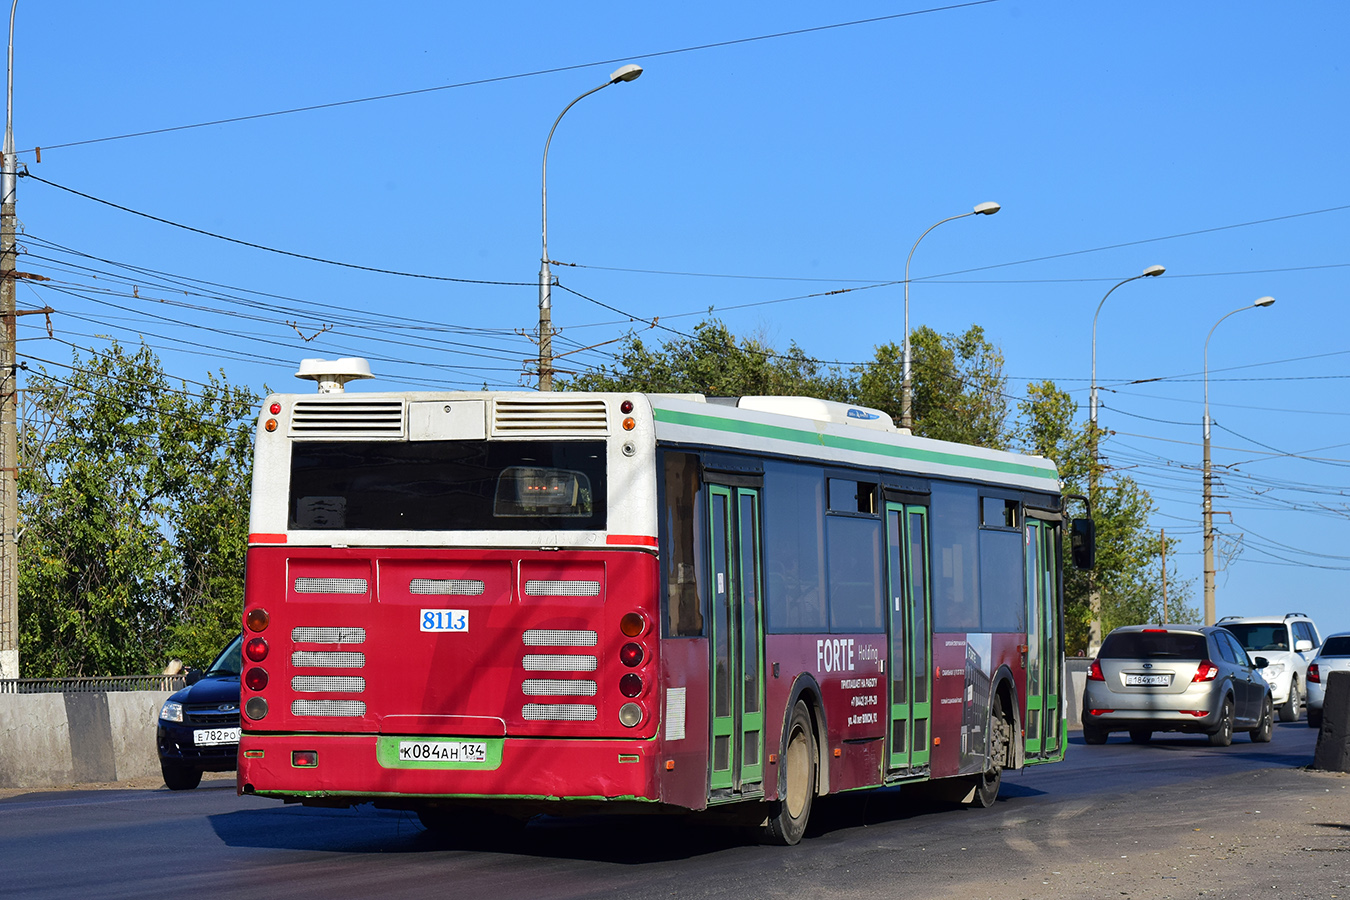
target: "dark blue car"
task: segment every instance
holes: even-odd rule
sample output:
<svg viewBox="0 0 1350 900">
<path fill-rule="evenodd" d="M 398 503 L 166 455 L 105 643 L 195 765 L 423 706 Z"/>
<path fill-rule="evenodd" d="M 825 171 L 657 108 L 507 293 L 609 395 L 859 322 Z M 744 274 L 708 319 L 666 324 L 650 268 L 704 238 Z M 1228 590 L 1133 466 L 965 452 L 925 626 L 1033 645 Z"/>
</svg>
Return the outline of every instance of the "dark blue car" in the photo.
<svg viewBox="0 0 1350 900">
<path fill-rule="evenodd" d="M 165 784 L 172 790 L 189 790 L 195 788 L 206 771 L 228 771 L 237 769 L 237 754 L 240 735 L 240 674 L 242 666 L 242 635 L 233 640 L 204 673 L 194 669 L 188 673 L 186 687 L 172 695 L 161 708 L 157 730 L 157 745 Z"/>
</svg>

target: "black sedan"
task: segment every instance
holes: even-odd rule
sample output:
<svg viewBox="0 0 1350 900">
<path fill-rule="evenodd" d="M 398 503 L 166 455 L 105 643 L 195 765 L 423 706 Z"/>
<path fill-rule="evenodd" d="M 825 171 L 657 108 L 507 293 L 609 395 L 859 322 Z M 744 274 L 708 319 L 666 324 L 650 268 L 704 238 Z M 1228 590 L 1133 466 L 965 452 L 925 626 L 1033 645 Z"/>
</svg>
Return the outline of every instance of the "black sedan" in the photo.
<svg viewBox="0 0 1350 900">
<path fill-rule="evenodd" d="M 233 640 L 204 673 L 194 670 L 188 674 L 186 687 L 172 695 L 161 708 L 157 730 L 158 751 L 165 784 L 172 790 L 190 790 L 199 785 L 203 772 L 236 770 L 240 734 L 240 674 L 242 666 L 242 635 Z"/>
</svg>

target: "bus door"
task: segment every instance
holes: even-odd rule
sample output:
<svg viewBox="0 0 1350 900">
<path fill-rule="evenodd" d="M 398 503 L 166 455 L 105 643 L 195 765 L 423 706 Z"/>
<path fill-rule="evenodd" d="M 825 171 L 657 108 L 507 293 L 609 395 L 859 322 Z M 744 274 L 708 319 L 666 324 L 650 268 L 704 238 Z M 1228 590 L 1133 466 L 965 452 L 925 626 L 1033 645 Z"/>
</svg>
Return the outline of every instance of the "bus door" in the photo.
<svg viewBox="0 0 1350 900">
<path fill-rule="evenodd" d="M 1028 516 L 1025 521 L 1025 556 L 1027 619 L 1026 682 L 1027 710 L 1025 723 L 1026 751 L 1027 757 L 1057 757 L 1063 752 L 1060 743 L 1060 651 L 1058 606 L 1056 602 L 1058 583 L 1055 548 L 1059 535 L 1058 524 Z"/>
<path fill-rule="evenodd" d="M 929 765 L 930 749 L 931 684 L 930 671 L 932 664 L 928 556 L 928 511 L 927 506 L 888 501 L 886 507 L 890 600 L 888 607 L 890 642 L 890 703 L 891 715 L 889 769 L 898 774 L 925 769 Z"/>
<path fill-rule="evenodd" d="M 738 793 L 759 793 L 763 780 L 763 639 L 761 589 L 762 577 L 759 514 L 760 492 L 757 487 L 709 485 L 712 610 L 711 660 L 712 730 L 710 789 Z"/>
</svg>

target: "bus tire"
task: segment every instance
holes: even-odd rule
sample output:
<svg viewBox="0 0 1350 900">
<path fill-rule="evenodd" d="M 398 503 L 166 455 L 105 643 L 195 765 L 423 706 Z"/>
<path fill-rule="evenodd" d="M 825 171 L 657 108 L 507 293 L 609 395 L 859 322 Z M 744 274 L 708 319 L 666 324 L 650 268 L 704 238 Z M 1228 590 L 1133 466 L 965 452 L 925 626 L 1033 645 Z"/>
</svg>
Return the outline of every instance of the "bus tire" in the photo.
<svg viewBox="0 0 1350 900">
<path fill-rule="evenodd" d="M 989 768 L 981 775 L 974 778 L 974 789 L 968 802 L 972 808 L 990 808 L 996 800 L 1001 786 L 1001 777 L 1004 763 L 1007 758 L 1010 741 L 1010 725 L 1004 716 L 1001 698 L 996 695 L 993 701 L 991 716 L 989 759 Z"/>
<path fill-rule="evenodd" d="M 805 701 L 798 701 L 789 720 L 782 758 L 785 788 L 781 797 L 772 804 L 770 813 L 764 824 L 764 838 L 767 843 L 785 846 L 795 845 L 800 841 L 805 831 L 816 789 L 816 743 L 810 714 Z"/>
</svg>

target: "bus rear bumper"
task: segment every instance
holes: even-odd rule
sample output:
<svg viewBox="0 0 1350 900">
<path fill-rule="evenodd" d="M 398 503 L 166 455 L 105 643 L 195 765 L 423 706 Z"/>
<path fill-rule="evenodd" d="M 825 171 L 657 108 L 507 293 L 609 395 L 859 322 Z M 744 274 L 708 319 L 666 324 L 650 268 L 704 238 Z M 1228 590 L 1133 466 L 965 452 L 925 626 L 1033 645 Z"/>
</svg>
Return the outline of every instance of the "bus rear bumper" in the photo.
<svg viewBox="0 0 1350 900">
<path fill-rule="evenodd" d="M 519 738 L 462 738 L 374 735 L 246 735 L 240 740 L 237 785 L 239 793 L 287 799 L 345 798 L 355 802 L 394 797 L 457 799 L 492 798 L 535 800 L 600 800 L 659 801 L 656 741 Z M 446 757 L 465 756 L 463 762 Z"/>
</svg>

